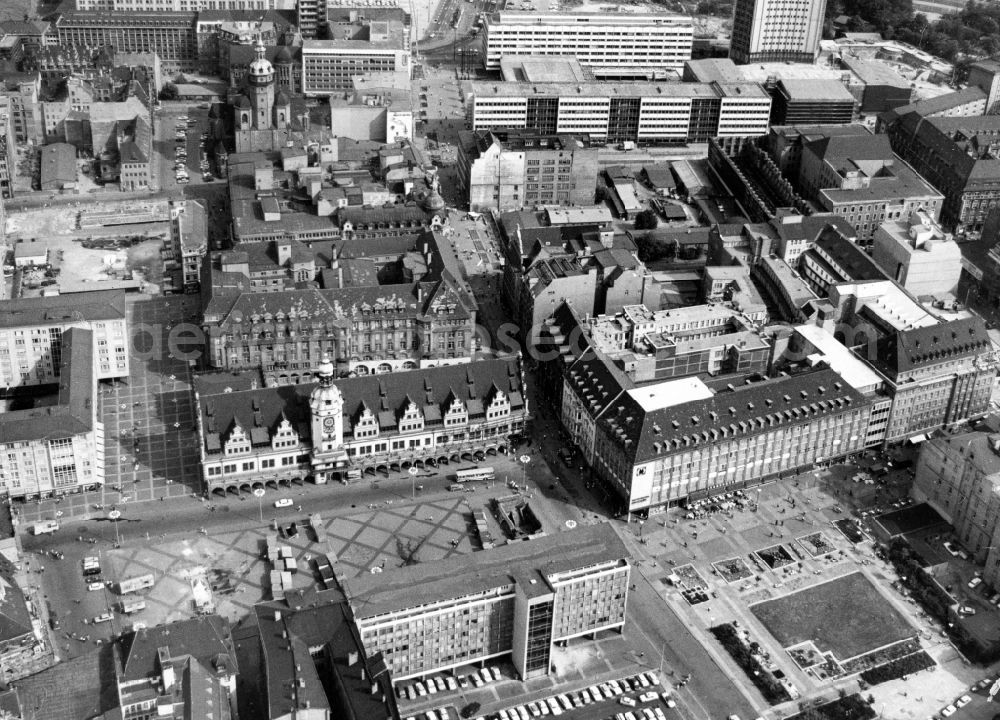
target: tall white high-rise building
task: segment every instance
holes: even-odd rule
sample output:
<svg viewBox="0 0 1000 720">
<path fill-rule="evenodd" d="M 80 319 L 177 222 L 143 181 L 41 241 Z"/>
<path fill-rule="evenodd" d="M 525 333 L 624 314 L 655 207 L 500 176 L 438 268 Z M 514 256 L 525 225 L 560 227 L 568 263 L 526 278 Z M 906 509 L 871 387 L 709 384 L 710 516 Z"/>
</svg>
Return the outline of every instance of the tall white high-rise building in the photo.
<svg viewBox="0 0 1000 720">
<path fill-rule="evenodd" d="M 693 27 L 691 18 L 658 14 L 630 14 L 538 13 L 501 11 L 487 18 L 485 29 L 485 67 L 489 70 L 498 70 L 503 56 L 573 55 L 584 67 L 629 67 L 682 69 L 683 63 L 691 58 Z"/>
<path fill-rule="evenodd" d="M 736 0 L 730 51 L 730 57 L 735 63 L 744 64 L 759 62 L 814 62 L 818 53 L 826 7 L 826 0 Z"/>
</svg>

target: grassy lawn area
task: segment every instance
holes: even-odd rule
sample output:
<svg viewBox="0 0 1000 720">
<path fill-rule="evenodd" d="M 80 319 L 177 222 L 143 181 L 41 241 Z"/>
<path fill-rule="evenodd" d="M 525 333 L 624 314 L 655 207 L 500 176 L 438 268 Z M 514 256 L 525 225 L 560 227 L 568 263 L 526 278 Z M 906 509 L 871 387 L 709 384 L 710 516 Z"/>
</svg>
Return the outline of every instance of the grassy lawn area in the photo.
<svg viewBox="0 0 1000 720">
<path fill-rule="evenodd" d="M 811 639 L 821 652 L 832 651 L 838 660 L 842 661 L 915 635 L 916 631 L 901 614 L 894 609 L 862 573 L 854 573 L 786 596 L 754 605 L 750 609 L 782 646 L 788 647 Z"/>
<path fill-rule="evenodd" d="M 876 520 L 883 525 L 892 537 L 908 533 L 937 524 L 944 523 L 943 518 L 929 505 L 925 503 L 914 505 L 877 516 Z"/>
</svg>

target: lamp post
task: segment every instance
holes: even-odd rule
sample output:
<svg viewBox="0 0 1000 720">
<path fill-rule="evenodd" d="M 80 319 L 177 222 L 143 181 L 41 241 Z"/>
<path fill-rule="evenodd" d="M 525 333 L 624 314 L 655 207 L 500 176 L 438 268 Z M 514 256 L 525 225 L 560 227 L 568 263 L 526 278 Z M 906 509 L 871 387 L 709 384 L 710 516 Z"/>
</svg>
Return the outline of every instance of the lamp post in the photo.
<svg viewBox="0 0 1000 720">
<path fill-rule="evenodd" d="M 262 514 L 262 499 L 265 494 L 264 488 L 255 488 L 252 494 L 258 499 L 259 515 L 259 521 L 262 522 L 263 521 Z"/>
<path fill-rule="evenodd" d="M 118 510 L 113 508 L 108 514 L 108 518 L 113 522 L 115 528 L 116 536 L 116 547 L 120 546 L 120 539 L 118 525 L 118 521 L 121 516 L 121 512 Z"/>
<path fill-rule="evenodd" d="M 526 470 L 526 465 L 530 462 L 531 458 L 526 454 L 519 456 L 518 460 L 521 464 L 522 470 L 521 474 L 522 482 L 521 484 L 525 492 L 527 491 L 526 478 L 525 480 Z"/>
<path fill-rule="evenodd" d="M 415 500 L 415 478 L 418 473 L 418 469 L 412 466 L 407 470 L 411 478 L 411 498 Z"/>
</svg>

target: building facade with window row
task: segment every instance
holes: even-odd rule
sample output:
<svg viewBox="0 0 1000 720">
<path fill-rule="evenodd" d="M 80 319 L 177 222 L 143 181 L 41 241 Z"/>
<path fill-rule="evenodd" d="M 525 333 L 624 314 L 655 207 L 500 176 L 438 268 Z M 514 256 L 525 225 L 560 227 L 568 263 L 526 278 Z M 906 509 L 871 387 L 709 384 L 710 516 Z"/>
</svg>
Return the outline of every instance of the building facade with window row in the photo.
<svg viewBox="0 0 1000 720">
<path fill-rule="evenodd" d="M 487 70 L 499 70 L 502 58 L 510 56 L 539 55 L 573 56 L 584 66 L 603 68 L 614 67 L 642 67 L 680 70 L 691 57 L 694 29 L 690 18 L 657 14 L 630 14 L 543 13 L 502 11 L 487 16 L 484 31 L 484 62 Z"/>
<path fill-rule="evenodd" d="M 529 415 L 519 360 L 511 358 L 372 376 L 335 379 L 333 362 L 320 363 L 316 383 L 260 389 L 253 374 L 210 374 L 197 378 L 195 386 L 203 479 L 209 491 L 239 493 L 309 474 L 319 483 L 334 480 L 344 482 L 380 472 L 461 462 L 509 450 L 513 437 L 522 435 Z"/>
<path fill-rule="evenodd" d="M 69 11 L 61 14 L 55 24 L 59 45 L 77 44 L 93 47 L 112 46 L 117 52 L 154 52 L 159 56 L 164 72 L 196 71 L 198 67 L 198 54 L 195 28 L 197 13 L 192 11 L 180 12 L 167 11 L 155 12 Z"/>
<path fill-rule="evenodd" d="M 77 327 L 68 329 L 62 334 L 61 345 L 58 399 L 54 405 L 0 413 L 0 492 L 7 496 L 28 499 L 76 492 L 104 484 L 104 427 L 99 413 L 100 401 L 94 364 L 94 332 Z"/>
<path fill-rule="evenodd" d="M 523 681 L 550 674 L 552 648 L 571 639 L 624 628 L 629 587 L 630 568 L 624 544 L 609 524 L 601 523 L 469 555 L 348 579 L 344 584 L 345 593 L 368 656 L 380 652 L 395 682 L 494 658 L 509 657 Z"/>
<path fill-rule="evenodd" d="M 771 99 L 761 86 L 753 83 L 731 84 L 710 83 L 590 82 L 580 84 L 548 82 L 504 82 L 470 81 L 464 86 L 467 114 L 473 130 L 524 128 L 547 134 L 564 133 L 590 137 L 592 142 L 690 143 L 705 142 L 714 137 L 755 136 L 766 134 L 771 110 Z"/>
<path fill-rule="evenodd" d="M 97 380 L 128 377 L 130 365 L 128 328 L 126 323 L 125 294 L 119 291 L 97 291 L 79 294 L 0 301 L 0 386 L 11 387 L 57 383 L 59 379 L 63 348 L 63 334 L 75 326 L 93 332 L 93 369 Z"/>
<path fill-rule="evenodd" d="M 928 502 L 953 526 L 961 544 L 973 554 L 976 562 L 984 564 L 983 582 L 995 588 L 1000 587 L 1000 435 L 996 434 L 996 426 L 988 422 L 984 428 L 960 434 L 938 437 L 923 443 L 917 464 L 911 493 L 918 500 Z"/>
</svg>

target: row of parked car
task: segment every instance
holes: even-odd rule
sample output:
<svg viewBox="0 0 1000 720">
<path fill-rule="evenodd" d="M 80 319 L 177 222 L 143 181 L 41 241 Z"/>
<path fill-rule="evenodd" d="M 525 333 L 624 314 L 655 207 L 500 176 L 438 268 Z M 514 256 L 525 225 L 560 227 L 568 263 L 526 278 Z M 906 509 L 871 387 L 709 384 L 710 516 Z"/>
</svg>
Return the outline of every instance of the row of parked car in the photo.
<svg viewBox="0 0 1000 720">
<path fill-rule="evenodd" d="M 413 700 L 430 695 L 447 692 L 455 692 L 473 687 L 481 687 L 488 683 L 502 680 L 502 675 L 496 667 L 483 667 L 469 674 L 454 676 L 449 675 L 443 676 L 439 675 L 426 678 L 407 685 L 400 685 L 396 687 L 397 696 L 402 699 Z"/>
<path fill-rule="evenodd" d="M 538 701 L 534 701 L 503 710 L 491 716 L 492 720 L 528 720 L 548 715 L 559 716 L 567 711 L 603 701 L 617 698 L 619 704 L 630 709 L 615 714 L 611 720 L 666 720 L 666 716 L 659 704 L 660 699 L 670 708 L 676 707 L 676 703 L 668 692 L 662 692 L 658 677 L 650 670 L 630 677 L 598 684 L 573 692 L 560 694 Z M 657 703 L 651 707 L 639 707 L 651 703 Z"/>
</svg>

